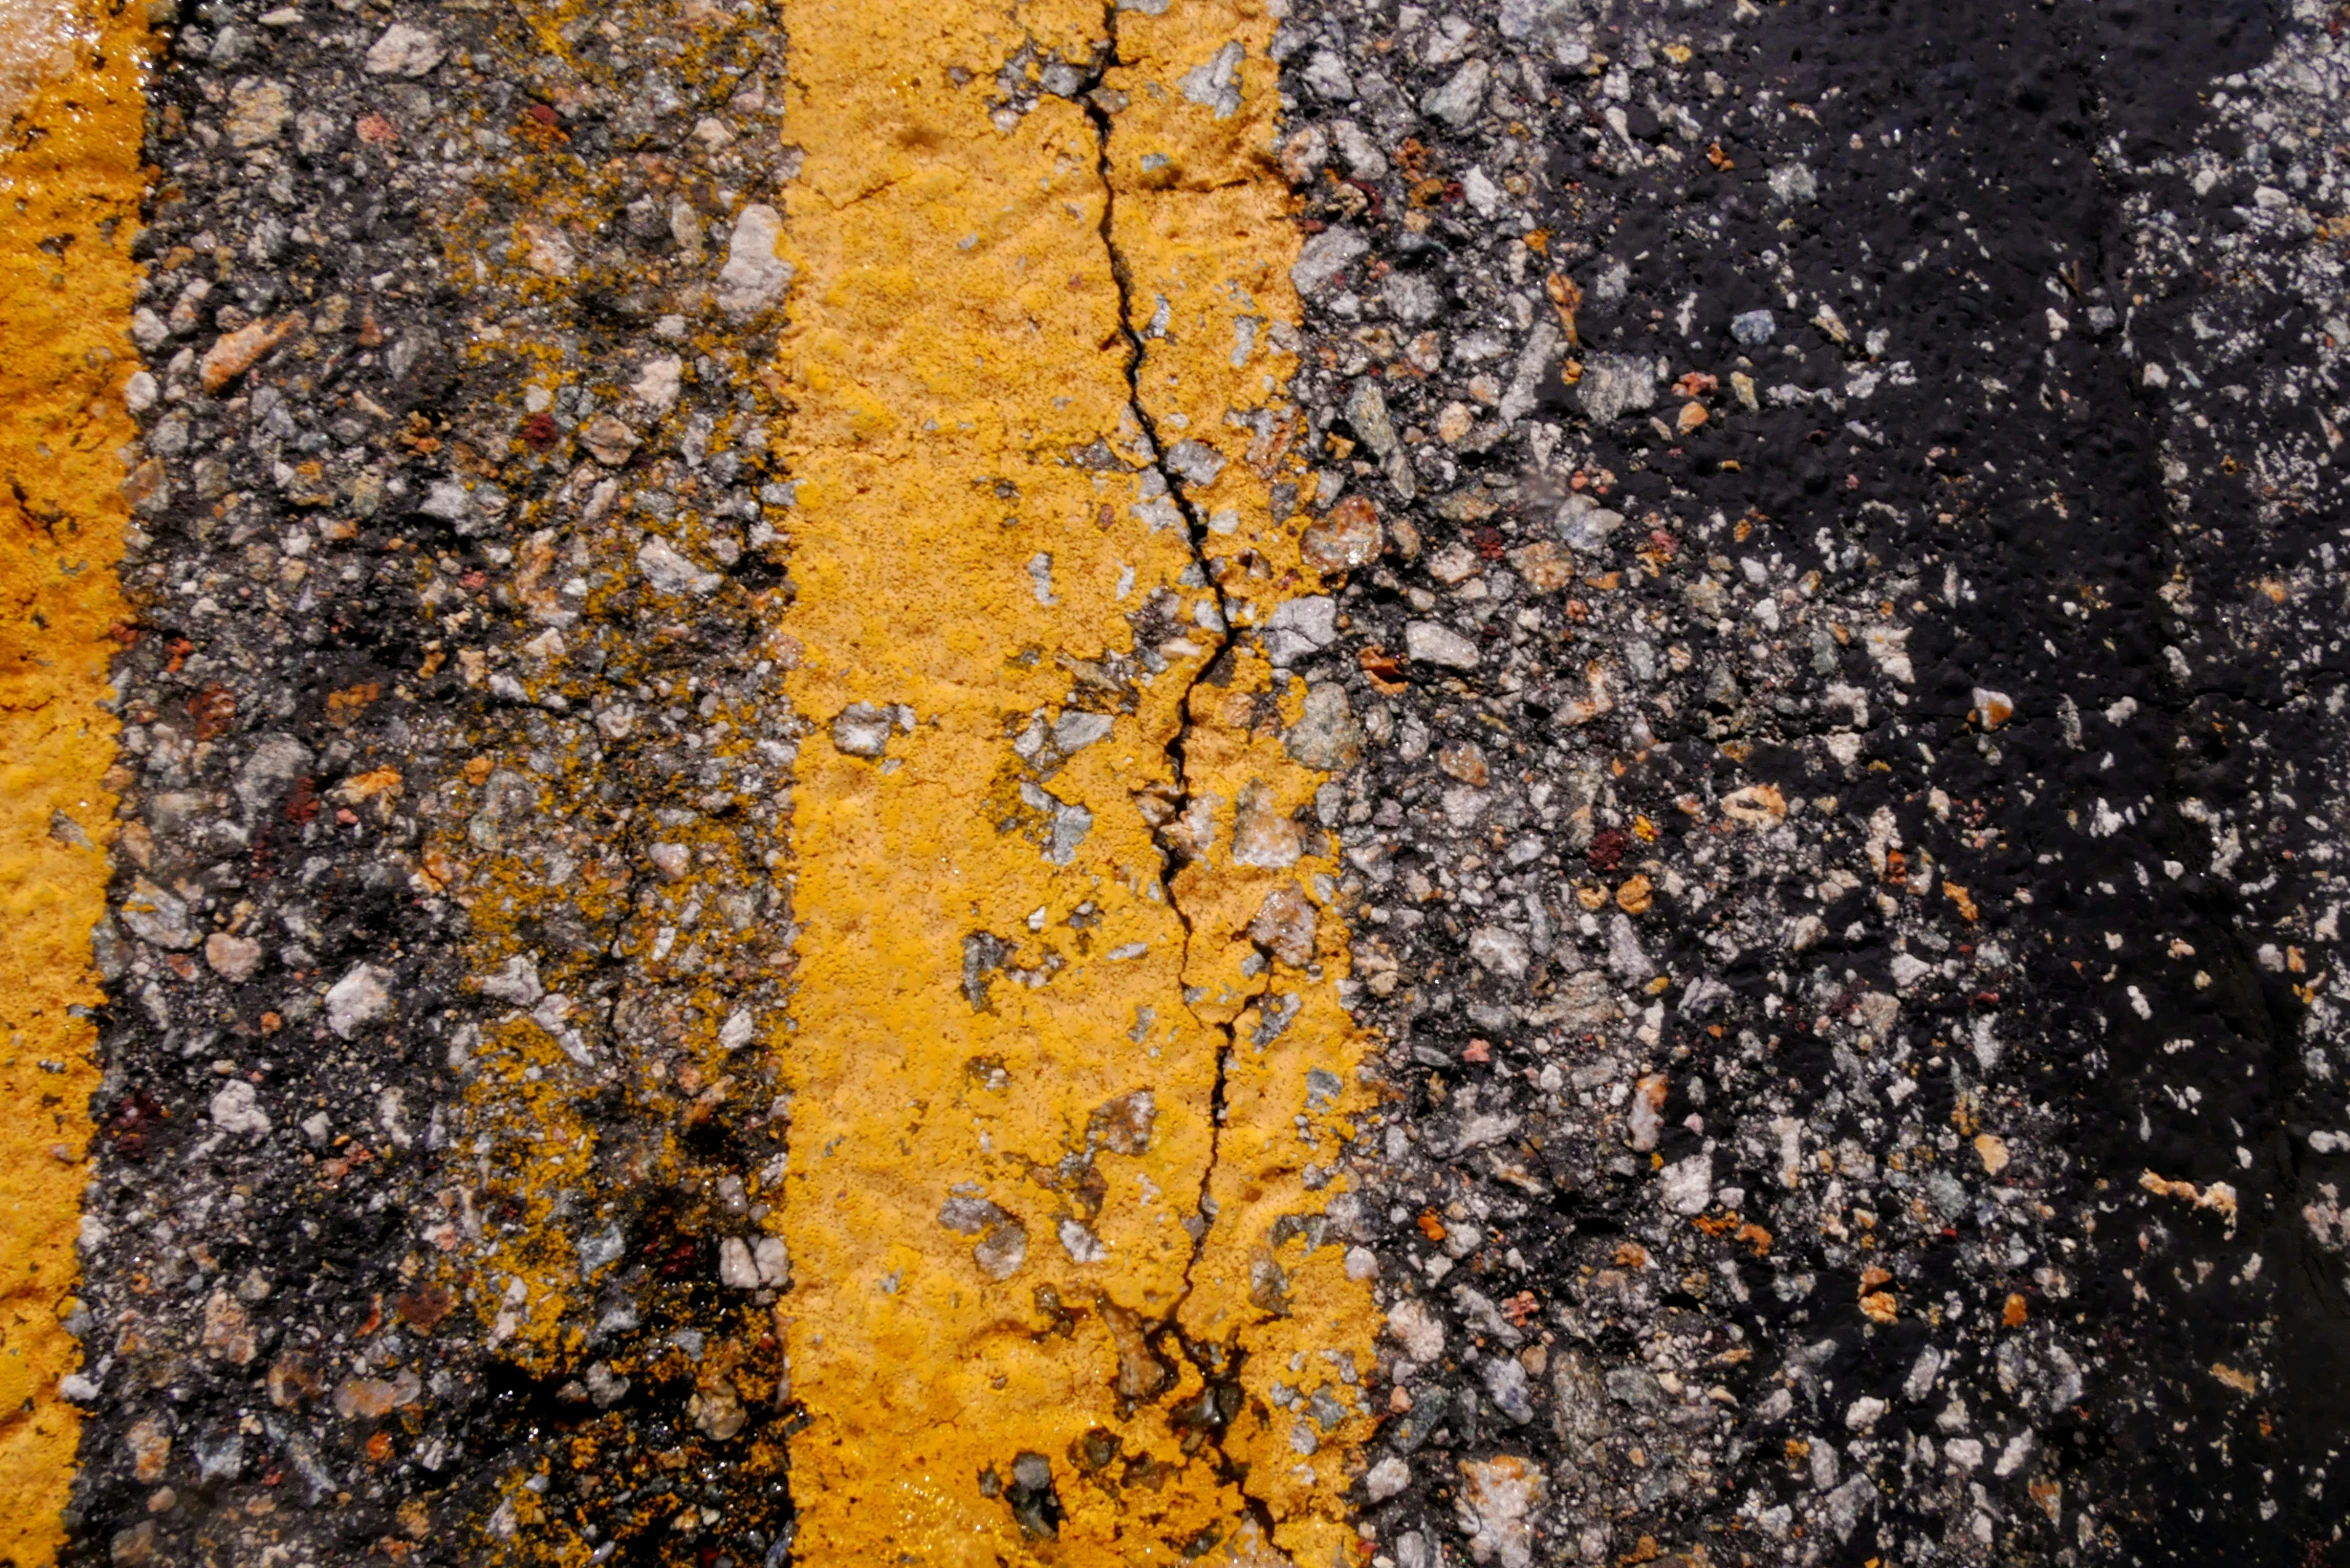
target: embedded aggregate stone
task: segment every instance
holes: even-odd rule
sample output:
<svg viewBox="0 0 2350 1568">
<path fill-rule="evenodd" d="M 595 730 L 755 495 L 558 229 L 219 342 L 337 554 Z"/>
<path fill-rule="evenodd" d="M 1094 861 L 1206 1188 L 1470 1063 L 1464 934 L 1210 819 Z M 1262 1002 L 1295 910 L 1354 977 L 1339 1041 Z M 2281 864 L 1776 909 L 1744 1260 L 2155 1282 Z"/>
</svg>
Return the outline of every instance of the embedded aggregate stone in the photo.
<svg viewBox="0 0 2350 1568">
<path fill-rule="evenodd" d="M 748 1046 L 788 960 L 789 913 L 739 891 L 666 881 L 656 848 L 690 844 L 689 870 L 773 854 L 802 726 L 770 684 L 787 649 L 758 639 L 753 596 L 788 591 L 778 548 L 789 489 L 750 428 L 775 414 L 728 307 L 769 313 L 789 273 L 773 255 L 783 31 L 772 8 L 611 7 L 571 29 L 547 15 L 373 3 L 302 9 L 209 0 L 158 17 L 145 157 L 153 166 L 126 406 L 140 427 L 123 586 L 136 611 L 114 674 L 121 725 L 115 914 L 100 932 L 99 1091 L 74 1314 L 86 1361 L 62 1392 L 85 1407 L 65 1563 L 567 1560 L 781 1560 L 793 1527 L 779 1432 L 796 1416 L 771 1329 L 791 1269 L 755 1189 L 781 1147 L 769 1070 Z M 732 995 L 689 1042 L 684 996 L 718 978 Z M 529 1098 L 546 1088 L 581 1115 L 557 1128 Z M 551 1181 L 535 1161 L 554 1145 L 579 1160 Z M 519 926 L 499 927 L 501 900 L 537 899 Z"/>
<path fill-rule="evenodd" d="M 2337 1549 L 2339 1417 L 2326 1404 L 2345 1362 L 2337 913 L 2342 791 L 2340 430 L 2342 114 L 2350 57 L 2321 6 L 1836 7 L 1516 0 L 1489 9 L 1300 2 L 1276 38 L 1290 114 L 1280 158 L 1306 219 L 1304 402 L 1319 463 L 1307 541 L 1378 519 L 1336 595 L 1338 637 L 1291 667 L 1347 694 L 1364 760 L 1338 776 L 1356 1015 L 1384 1036 L 1387 1109 L 1357 1144 L 1356 1244 L 1387 1310 L 1383 1430 L 1366 1451 L 1359 1530 L 1379 1568 L 1470 1562 L 1907 1563 L 2298 1561 Z"/>
</svg>

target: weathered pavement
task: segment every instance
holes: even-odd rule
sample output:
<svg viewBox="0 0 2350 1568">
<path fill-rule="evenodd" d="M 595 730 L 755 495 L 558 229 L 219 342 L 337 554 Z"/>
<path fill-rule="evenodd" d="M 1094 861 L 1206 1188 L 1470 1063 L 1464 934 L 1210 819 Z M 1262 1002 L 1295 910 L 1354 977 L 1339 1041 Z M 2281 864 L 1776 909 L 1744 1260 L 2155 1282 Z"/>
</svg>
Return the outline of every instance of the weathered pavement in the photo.
<svg viewBox="0 0 2350 1568">
<path fill-rule="evenodd" d="M 1740 0 L 971 6 L 202 4 L 11 56 L 9 347 L 5 860 L 11 926 L 5 1465 L 16 1562 L 1437 1563 L 2325 1563 L 2341 1553 L 2338 1389 L 2350 1371 L 2342 855 L 2347 17 L 2309 2 L 1759 5 Z"/>
</svg>

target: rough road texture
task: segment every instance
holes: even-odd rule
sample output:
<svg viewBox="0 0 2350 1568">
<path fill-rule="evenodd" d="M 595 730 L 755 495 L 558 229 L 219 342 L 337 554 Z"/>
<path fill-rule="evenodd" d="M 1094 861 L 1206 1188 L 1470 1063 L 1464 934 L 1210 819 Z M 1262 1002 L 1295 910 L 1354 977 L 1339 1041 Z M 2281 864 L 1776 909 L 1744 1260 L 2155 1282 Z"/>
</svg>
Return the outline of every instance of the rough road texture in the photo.
<svg viewBox="0 0 2350 1568">
<path fill-rule="evenodd" d="M 1388 1321 L 1352 1499 L 1375 1568 L 1481 1563 L 2322 1563 L 2338 1557 L 2350 1132 L 2339 955 L 2342 717 L 2345 17 L 2313 2 L 1755 5 L 1743 0 L 1522 0 L 1452 10 L 1292 2 L 1273 41 L 1287 124 L 1258 173 L 1297 190 L 1304 410 L 1303 559 L 1341 587 L 1232 632 L 1234 652 L 1307 680 L 1288 749 L 1352 767 L 1313 798 L 1347 868 L 1335 902 L 1357 939 L 1345 998 L 1386 1050 L 1329 1227 Z M 141 622 L 119 669 L 124 787 L 78 1333 L 87 1419 L 67 1560 L 124 1563 L 563 1560 L 780 1564 L 791 1557 L 790 1259 L 757 1250 L 791 1112 L 771 1076 L 796 935 L 782 862 L 801 727 L 782 700 L 793 478 L 762 455 L 792 415 L 767 366 L 784 278 L 733 256 L 800 163 L 777 133 L 787 12 L 207 4 L 168 21 L 153 102 L 128 593 Z M 1005 102 L 1090 90 L 1087 71 L 1031 56 L 1004 65 Z M 1019 1459 L 971 1508 L 1048 1516 Z"/>
<path fill-rule="evenodd" d="M 1317 408 L 1334 443 L 1321 494 L 1368 494 L 1388 519 L 1390 557 L 1341 597 L 1348 630 L 1331 651 L 1380 744 L 1347 791 L 1368 1010 L 1394 1042 L 1375 1249 L 1391 1270 L 1394 1396 L 1366 1487 L 1382 1553 L 1408 1568 L 1464 1548 L 1479 1561 L 2321 1561 L 2339 1537 L 2333 1398 L 2345 1357 L 2335 953 L 2339 772 L 2341 105 L 2350 65 L 2322 8 L 1509 6 L 1495 18 L 1301 7 L 1281 36 L 1297 113 L 1284 157 L 1312 216 L 1359 254 L 1319 289 Z"/>
<path fill-rule="evenodd" d="M 416 13 L 372 6 L 289 14 L 224 3 L 179 19 L 153 100 L 146 301 L 132 329 L 151 370 L 131 391 L 147 462 L 124 580 L 142 623 L 120 671 L 127 787 L 98 1109 L 100 1170 L 83 1221 L 86 1428 L 73 1561 L 476 1561 L 490 1549 L 611 1559 L 621 1544 L 695 1561 L 721 1518 L 736 1561 L 757 1561 L 789 1536 L 778 1428 L 788 1420 L 768 1292 L 721 1278 L 781 1134 L 757 1052 L 708 1095 L 729 1017 L 696 993 L 721 974 L 751 1010 L 788 976 L 788 916 L 753 873 L 788 799 L 789 710 L 757 700 L 772 670 L 753 609 L 781 583 L 768 517 L 784 498 L 748 436 L 772 400 L 747 367 L 781 282 L 726 273 L 729 219 L 783 159 L 760 70 L 782 47 L 766 12 Z M 726 876 L 703 903 L 694 865 Z"/>
</svg>

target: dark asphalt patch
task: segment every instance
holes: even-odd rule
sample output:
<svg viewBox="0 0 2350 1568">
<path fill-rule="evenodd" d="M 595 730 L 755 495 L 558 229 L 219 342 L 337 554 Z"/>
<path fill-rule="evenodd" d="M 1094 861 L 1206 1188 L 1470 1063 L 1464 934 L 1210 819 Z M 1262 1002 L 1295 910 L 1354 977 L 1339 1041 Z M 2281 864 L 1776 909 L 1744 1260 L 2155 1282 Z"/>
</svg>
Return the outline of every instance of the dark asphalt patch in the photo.
<svg viewBox="0 0 2350 1568">
<path fill-rule="evenodd" d="M 1307 124 L 1360 121 L 1387 154 L 1424 138 L 1415 177 L 1542 163 L 1528 255 L 1410 178 L 1315 182 L 1308 211 L 1373 234 L 1372 255 L 1317 320 L 1324 365 L 1381 381 L 1432 498 L 1409 502 L 1357 462 L 1352 479 L 1416 525 L 1422 549 L 1349 592 L 1353 656 L 1432 612 L 1483 642 L 1483 668 L 1358 691 L 1393 737 L 1350 787 L 1372 974 L 1388 972 L 1397 1112 L 1381 1177 L 1382 1251 L 1450 1331 L 1436 1365 L 1413 1353 L 1390 1443 L 1419 1479 L 1372 1514 L 1398 1563 L 1461 1531 L 1488 1557 L 1455 1461 L 1529 1450 L 1550 1462 L 1548 1551 L 1583 1560 L 1705 1550 L 1717 1561 L 2294 1560 L 2335 1540 L 2329 1399 L 2350 1340 L 2309 1132 L 2343 1116 L 2311 996 L 2338 823 L 2313 815 L 2339 754 L 2338 652 L 2286 632 L 2277 604 L 2331 584 L 2340 506 L 2322 426 L 2272 390 L 2329 362 L 2302 228 L 2251 218 L 2285 111 L 2249 136 L 2205 109 L 2224 74 L 2307 49 L 2312 33 L 2257 8 L 1884 6 L 1504 11 L 1490 112 L 1453 134 L 1408 112 L 1459 68 L 1426 12 L 1303 12 L 1291 22 L 1291 84 Z M 1549 380 L 1529 430 L 1428 440 L 1447 398 L 1471 407 L 1477 334 L 1525 343 L 1534 281 L 1553 266 L 1573 282 L 1575 381 Z M 1435 353 L 1380 355 L 1381 273 L 1428 266 L 1456 291 Z M 1619 516 L 1556 603 L 1517 552 L 1580 527 L 1561 507 L 1569 482 Z M 1716 806 L 1759 784 L 1793 805 L 1786 831 L 1727 847 Z M 2165 395 L 2225 323 L 2228 376 L 2271 394 Z M 1511 1356 L 1530 1369 L 1543 1420 L 1496 1400 L 1490 1368 Z M 1498 927 L 1535 955 L 1528 978 L 1477 960 Z M 1713 1198 L 1673 1213 L 1671 1177 L 1701 1160 Z M 1310 387 L 1326 428 L 1352 435 L 1338 378 Z M 1484 752 L 1473 817 L 1446 749 Z M 1663 1014 L 1636 1028 L 1649 966 L 1671 976 Z M 2219 276 L 2207 235 L 2251 233 Z M 2249 164 L 2196 183 L 2201 148 Z M 1773 1169 L 1790 1134 L 1802 1151 L 1800 1183 Z M 1446 1140 L 1483 1115 L 1503 1138 Z M 1663 1084 L 1646 1124 L 1620 1108 Z M 1586 661 L 1616 695 L 1596 715 Z"/>
</svg>

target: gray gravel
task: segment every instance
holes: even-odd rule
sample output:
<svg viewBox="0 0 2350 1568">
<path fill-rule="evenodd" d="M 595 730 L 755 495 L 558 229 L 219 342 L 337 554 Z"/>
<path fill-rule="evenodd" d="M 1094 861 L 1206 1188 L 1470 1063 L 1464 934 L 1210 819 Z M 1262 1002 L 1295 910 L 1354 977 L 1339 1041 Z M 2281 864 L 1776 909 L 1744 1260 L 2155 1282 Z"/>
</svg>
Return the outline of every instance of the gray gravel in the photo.
<svg viewBox="0 0 2350 1568">
<path fill-rule="evenodd" d="M 1391 546 L 1339 594 L 1341 636 L 1300 671 L 1345 685 L 1371 742 L 1342 807 L 1361 1013 L 1386 1031 L 1391 1110 L 1362 1166 L 1373 1187 L 1356 1235 L 1380 1261 L 1391 1407 L 1362 1490 L 1375 1562 L 2141 1562 L 2314 1559 L 2339 1538 L 2330 1388 L 2345 1355 L 2333 874 L 2340 833 L 2339 491 L 2341 222 L 2343 51 L 2328 16 L 2002 7 L 1963 18 L 1897 4 L 1864 15 L 1572 1 L 1478 13 L 1298 4 L 1280 34 L 1294 116 L 1283 162 L 1306 202 L 1310 367 L 1300 387 L 1328 456 L 1318 496 L 1373 499 Z"/>
</svg>

